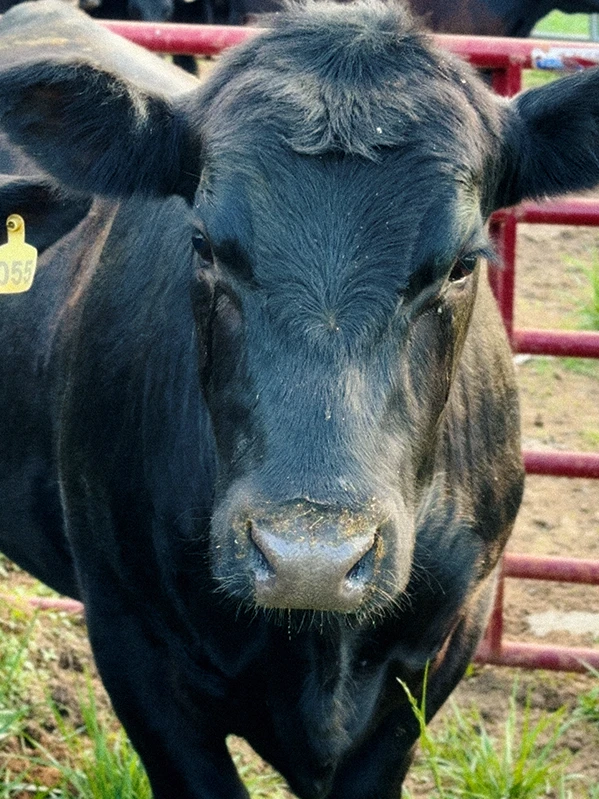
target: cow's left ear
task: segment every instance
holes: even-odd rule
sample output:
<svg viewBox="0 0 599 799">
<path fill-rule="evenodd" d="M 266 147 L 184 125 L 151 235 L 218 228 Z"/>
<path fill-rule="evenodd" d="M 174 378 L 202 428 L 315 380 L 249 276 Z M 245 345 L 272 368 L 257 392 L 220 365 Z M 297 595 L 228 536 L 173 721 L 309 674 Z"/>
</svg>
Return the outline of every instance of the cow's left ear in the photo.
<svg viewBox="0 0 599 799">
<path fill-rule="evenodd" d="M 17 6 L 4 15 L 0 23 L 0 122 L 12 140 L 60 182 L 79 191 L 125 197 L 136 192 L 159 194 L 179 193 L 188 197 L 193 194 L 193 179 L 185 168 L 197 173 L 197 148 L 188 128 L 180 98 L 197 90 L 199 82 L 181 70 L 106 30 L 82 12 L 56 0 L 42 0 Z"/>
<path fill-rule="evenodd" d="M 586 70 L 520 94 L 509 103 L 506 110 L 500 183 L 492 210 L 517 203 L 525 199 L 539 198 L 591 188 L 599 183 L 599 68 Z"/>
<path fill-rule="evenodd" d="M 502 163 L 500 167 L 501 178 L 496 196 L 492 205 L 494 209 L 515 204 L 526 198 L 538 198 L 591 188 L 599 184 L 599 68 L 593 68 L 557 80 L 542 87 L 529 90 L 515 97 L 506 108 Z"/>
</svg>

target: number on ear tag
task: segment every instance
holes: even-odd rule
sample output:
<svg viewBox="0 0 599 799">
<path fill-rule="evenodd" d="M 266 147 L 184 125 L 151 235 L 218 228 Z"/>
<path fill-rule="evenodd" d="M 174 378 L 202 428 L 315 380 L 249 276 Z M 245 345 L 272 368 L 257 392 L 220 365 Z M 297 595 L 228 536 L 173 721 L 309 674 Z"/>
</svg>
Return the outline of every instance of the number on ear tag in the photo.
<svg viewBox="0 0 599 799">
<path fill-rule="evenodd" d="M 6 223 L 8 238 L 8 242 L 0 247 L 0 294 L 10 294 L 26 292 L 31 288 L 37 263 L 37 249 L 25 242 L 25 224 L 23 218 L 17 214 L 12 214 L 7 218 Z"/>
</svg>

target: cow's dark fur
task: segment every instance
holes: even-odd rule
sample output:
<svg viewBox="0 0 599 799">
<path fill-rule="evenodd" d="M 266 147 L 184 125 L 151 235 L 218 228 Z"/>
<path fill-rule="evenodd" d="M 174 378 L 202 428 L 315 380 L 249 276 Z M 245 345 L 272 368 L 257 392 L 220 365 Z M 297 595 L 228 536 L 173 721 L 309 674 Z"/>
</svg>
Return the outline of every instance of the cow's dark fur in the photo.
<svg viewBox="0 0 599 799">
<path fill-rule="evenodd" d="M 0 537 L 5 553 L 50 585 L 84 601 L 93 653 L 115 707 L 144 761 L 157 799 L 241 799 L 246 795 L 224 746 L 227 733 L 240 734 L 283 773 L 300 799 L 393 799 L 399 792 L 419 730 L 398 677 L 419 697 L 426 663 L 431 662 L 426 711 L 432 716 L 461 677 L 481 635 L 493 590 L 495 567 L 514 520 L 522 489 L 517 403 L 509 350 L 478 257 L 489 251 L 483 224 L 492 209 L 530 197 L 598 183 L 599 75 L 591 71 L 525 94 L 510 104 L 493 97 L 469 69 L 422 38 L 403 9 L 374 5 L 311 7 L 229 55 L 204 87 L 97 29 L 81 15 L 48 2 L 13 10 L 0 23 L 0 111 L 7 134 L 62 185 L 59 204 L 44 175 L 11 179 L 0 192 L 4 212 L 22 210 L 32 237 L 44 242 L 39 274 L 30 294 L 0 298 L 4 358 L 1 402 L 5 412 L 0 460 Z"/>
</svg>

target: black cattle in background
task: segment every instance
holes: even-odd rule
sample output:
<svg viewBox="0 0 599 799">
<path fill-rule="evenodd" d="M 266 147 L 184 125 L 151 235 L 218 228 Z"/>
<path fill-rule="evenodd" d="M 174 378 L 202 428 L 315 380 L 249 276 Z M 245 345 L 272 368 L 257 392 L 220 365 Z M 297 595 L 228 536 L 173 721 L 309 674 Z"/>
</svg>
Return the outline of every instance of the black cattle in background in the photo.
<svg viewBox="0 0 599 799">
<path fill-rule="evenodd" d="M 537 22 L 553 10 L 558 10 L 568 13 L 599 13 L 599 0 L 409 0 L 409 4 L 430 30 L 440 33 L 525 37 L 530 34 Z M 168 21 L 184 23 L 225 24 L 238 25 L 250 23 L 260 25 L 260 15 L 278 12 L 285 7 L 285 0 L 193 0 L 189 3 L 184 0 L 100 0 L 100 5 L 91 14 L 107 18 L 128 18 L 152 21 Z M 178 65 L 191 72 L 196 70 L 195 58 L 179 54 L 174 58 Z"/>
<path fill-rule="evenodd" d="M 457 0 L 450 2 L 443 0 L 409 0 L 411 7 L 431 30 L 441 33 L 522 37 L 528 36 L 539 21 L 553 10 L 557 10 L 567 13 L 599 13 L 599 0 Z"/>
<path fill-rule="evenodd" d="M 408 0 L 412 10 L 419 15 L 426 26 L 435 32 L 518 37 L 527 37 L 537 22 L 553 10 L 559 10 L 568 13 L 599 13 L 599 0 L 456 0 L 452 3 L 445 0 Z M 98 7 L 91 12 L 96 16 L 108 18 L 127 18 L 151 21 L 170 21 L 242 25 L 262 14 L 283 11 L 286 5 L 285 0 L 192 0 L 188 2 L 179 0 L 98 0 Z M 95 0 L 81 0 L 85 3 Z"/>
<path fill-rule="evenodd" d="M 568 13 L 599 13 L 599 0 L 408 0 L 412 9 L 430 30 L 441 33 L 525 37 L 530 34 L 537 22 L 553 10 L 559 10 Z M 250 23 L 259 25 L 261 16 L 279 12 L 285 8 L 287 0 L 79 0 L 80 6 L 96 18 L 207 24 L 242 25 Z M 197 71 L 193 56 L 177 55 L 174 60 L 178 65 L 191 72 Z M 0 14 L 15 4 L 15 0 L 0 0 Z"/>
<path fill-rule="evenodd" d="M 496 98 L 465 64 L 431 44 L 401 5 L 312 6 L 223 57 L 205 84 L 102 29 L 80 11 L 46 0 L 10 10 L 0 23 L 0 118 L 4 130 L 41 172 L 0 189 L 2 212 L 22 210 L 30 236 L 44 247 L 31 292 L 0 298 L 2 436 L 0 440 L 0 545 L 7 555 L 53 588 L 83 601 L 95 661 L 113 703 L 148 771 L 155 799 L 248 799 L 224 744 L 227 734 L 240 734 L 284 775 L 299 799 L 397 799 L 420 730 L 399 678 L 420 701 L 428 663 L 427 715 L 435 713 L 464 673 L 486 623 L 500 558 L 519 506 L 523 482 L 516 389 L 510 352 L 481 259 L 490 253 L 485 224 L 492 210 L 524 199 L 586 188 L 599 182 L 599 71 L 582 72 L 508 100 Z M 55 226 L 56 197 L 62 196 L 72 221 Z"/>
</svg>

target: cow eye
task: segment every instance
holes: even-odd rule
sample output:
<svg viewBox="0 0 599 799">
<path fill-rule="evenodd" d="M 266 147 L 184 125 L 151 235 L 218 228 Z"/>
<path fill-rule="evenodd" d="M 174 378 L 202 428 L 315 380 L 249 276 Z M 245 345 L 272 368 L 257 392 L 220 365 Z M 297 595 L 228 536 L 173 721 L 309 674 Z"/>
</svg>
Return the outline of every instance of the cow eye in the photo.
<svg viewBox="0 0 599 799">
<path fill-rule="evenodd" d="M 197 232 L 192 235 L 192 243 L 200 259 L 204 265 L 212 265 L 214 262 L 214 255 L 210 244 L 205 235 L 199 232 Z"/>
<path fill-rule="evenodd" d="M 455 262 L 449 275 L 449 282 L 453 283 L 462 280 L 472 274 L 476 266 L 478 259 L 478 254 L 471 254 L 458 258 Z"/>
</svg>

